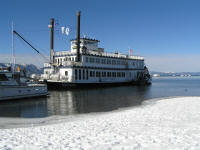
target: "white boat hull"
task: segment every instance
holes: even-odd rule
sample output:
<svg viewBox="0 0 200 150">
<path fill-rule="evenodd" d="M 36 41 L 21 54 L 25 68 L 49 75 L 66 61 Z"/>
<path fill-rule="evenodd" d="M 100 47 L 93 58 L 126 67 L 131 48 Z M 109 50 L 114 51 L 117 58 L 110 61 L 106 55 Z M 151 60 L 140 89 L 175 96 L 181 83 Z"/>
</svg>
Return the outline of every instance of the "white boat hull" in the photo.
<svg viewBox="0 0 200 150">
<path fill-rule="evenodd" d="M 37 97 L 42 96 L 46 96 L 48 94 L 47 87 L 46 85 L 37 85 L 39 84 L 35 85 L 21 86 L 0 86 L 0 101 L 3 100 L 17 99 L 24 98 Z"/>
</svg>

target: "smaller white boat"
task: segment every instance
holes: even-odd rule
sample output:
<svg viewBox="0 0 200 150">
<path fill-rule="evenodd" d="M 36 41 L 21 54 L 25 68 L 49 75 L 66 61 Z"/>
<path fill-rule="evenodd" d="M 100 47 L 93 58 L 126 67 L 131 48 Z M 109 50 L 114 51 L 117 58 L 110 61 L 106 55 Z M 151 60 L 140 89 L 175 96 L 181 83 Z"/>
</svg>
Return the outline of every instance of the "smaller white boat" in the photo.
<svg viewBox="0 0 200 150">
<path fill-rule="evenodd" d="M 16 34 L 22 39 L 30 46 L 39 53 L 35 48 L 22 37 L 15 31 L 14 32 L 13 23 L 12 26 L 12 67 L 2 68 L 0 68 L 0 101 L 4 100 L 17 99 L 34 97 L 47 96 L 48 93 L 47 86 L 46 84 L 39 84 L 34 81 L 31 81 L 30 78 L 28 78 L 27 79 L 25 70 L 22 71 L 21 72 L 19 67 L 18 67 L 16 72 L 15 67 L 14 46 L 14 34 Z"/>
<path fill-rule="evenodd" d="M 47 87 L 45 84 L 39 84 L 33 81 L 29 81 L 31 80 L 25 77 L 25 76 L 21 75 L 20 71 L 18 72 L 12 72 L 11 69 L 1 69 L 0 72 L 0 101 L 3 100 L 17 99 L 34 97 L 47 96 L 48 92 Z"/>
</svg>

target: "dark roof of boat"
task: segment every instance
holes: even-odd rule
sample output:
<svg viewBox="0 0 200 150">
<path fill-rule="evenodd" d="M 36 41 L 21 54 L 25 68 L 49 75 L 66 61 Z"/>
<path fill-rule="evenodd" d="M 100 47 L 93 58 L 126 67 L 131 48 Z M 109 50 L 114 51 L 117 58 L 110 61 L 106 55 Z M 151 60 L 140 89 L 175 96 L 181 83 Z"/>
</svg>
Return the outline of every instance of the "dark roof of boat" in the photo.
<svg viewBox="0 0 200 150">
<path fill-rule="evenodd" d="M 100 42 L 99 40 L 88 38 L 80 38 L 80 41 L 82 39 L 83 40 L 87 40 L 91 41 Z M 69 41 L 73 41 L 77 39 L 72 39 Z"/>
</svg>

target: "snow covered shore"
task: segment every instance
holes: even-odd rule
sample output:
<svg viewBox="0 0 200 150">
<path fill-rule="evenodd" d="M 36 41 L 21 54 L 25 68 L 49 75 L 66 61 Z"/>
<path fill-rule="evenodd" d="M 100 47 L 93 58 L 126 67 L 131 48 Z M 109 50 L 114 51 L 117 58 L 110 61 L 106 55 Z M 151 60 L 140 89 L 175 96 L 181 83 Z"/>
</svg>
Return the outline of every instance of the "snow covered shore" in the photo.
<svg viewBox="0 0 200 150">
<path fill-rule="evenodd" d="M 0 150 L 17 149 L 53 149 L 51 150 L 60 149 L 94 149 L 98 150 L 107 149 L 155 149 L 200 149 L 200 97 L 181 97 L 179 98 L 172 98 L 156 101 L 146 102 L 140 107 L 136 107 L 125 110 L 116 111 L 107 113 L 91 114 L 63 117 L 59 116 L 36 120 L 26 119 L 21 119 L 22 128 L 16 128 L 0 129 Z M 9 125 L 12 122 L 8 119 L 0 119 L 0 123 L 1 127 Z M 25 122 L 28 122 L 34 125 L 24 125 Z M 20 121 L 15 120 L 17 125 L 20 125 Z"/>
</svg>

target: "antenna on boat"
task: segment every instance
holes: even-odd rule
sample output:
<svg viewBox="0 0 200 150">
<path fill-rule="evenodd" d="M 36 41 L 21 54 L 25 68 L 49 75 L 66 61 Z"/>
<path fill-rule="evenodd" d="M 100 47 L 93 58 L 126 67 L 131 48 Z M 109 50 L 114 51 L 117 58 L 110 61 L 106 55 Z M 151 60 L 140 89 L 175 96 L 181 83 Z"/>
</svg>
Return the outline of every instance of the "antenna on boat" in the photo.
<svg viewBox="0 0 200 150">
<path fill-rule="evenodd" d="M 13 33 L 14 29 L 14 25 L 12 21 L 12 72 L 14 72 L 15 68 L 15 60 L 14 47 L 14 31 Z"/>
</svg>

